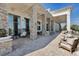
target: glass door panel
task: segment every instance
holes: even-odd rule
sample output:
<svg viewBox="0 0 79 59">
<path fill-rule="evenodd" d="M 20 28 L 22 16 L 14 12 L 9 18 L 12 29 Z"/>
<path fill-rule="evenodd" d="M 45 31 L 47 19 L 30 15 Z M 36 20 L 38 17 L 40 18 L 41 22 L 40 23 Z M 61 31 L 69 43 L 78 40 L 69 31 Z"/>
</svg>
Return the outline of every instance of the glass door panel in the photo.
<svg viewBox="0 0 79 59">
<path fill-rule="evenodd" d="M 9 14 L 8 17 L 8 25 L 9 31 L 9 35 L 13 35 L 14 34 L 14 30 L 13 21 L 13 15 Z"/>
</svg>

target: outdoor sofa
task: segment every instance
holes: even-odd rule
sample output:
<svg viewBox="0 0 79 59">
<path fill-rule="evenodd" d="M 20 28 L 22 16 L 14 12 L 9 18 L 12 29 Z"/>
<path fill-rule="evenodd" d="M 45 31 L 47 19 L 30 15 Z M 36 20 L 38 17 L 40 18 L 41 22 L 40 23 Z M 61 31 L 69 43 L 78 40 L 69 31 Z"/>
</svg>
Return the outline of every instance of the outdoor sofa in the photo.
<svg viewBox="0 0 79 59">
<path fill-rule="evenodd" d="M 61 37 L 61 39 L 59 43 L 59 47 L 61 48 L 65 48 L 63 49 L 70 51 L 71 53 L 75 51 L 77 47 L 79 40 L 79 38 L 77 37 L 71 36 L 73 35 L 63 34 Z"/>
</svg>

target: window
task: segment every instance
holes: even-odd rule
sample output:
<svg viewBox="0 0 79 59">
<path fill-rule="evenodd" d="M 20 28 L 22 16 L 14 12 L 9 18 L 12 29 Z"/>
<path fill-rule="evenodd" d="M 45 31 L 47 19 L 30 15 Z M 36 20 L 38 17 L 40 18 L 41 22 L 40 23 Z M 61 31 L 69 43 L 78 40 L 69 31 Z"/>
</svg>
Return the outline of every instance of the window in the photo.
<svg viewBox="0 0 79 59">
<path fill-rule="evenodd" d="M 37 23 L 40 25 L 40 24 L 39 20 Z"/>
<path fill-rule="evenodd" d="M 53 20 L 51 20 L 51 31 L 53 31 Z"/>
<path fill-rule="evenodd" d="M 18 18 L 18 33 L 21 33 L 21 21 L 19 15 Z"/>
<path fill-rule="evenodd" d="M 37 21 L 37 31 L 40 32 L 41 30 L 41 22 L 39 21 Z"/>
<path fill-rule="evenodd" d="M 21 29 L 22 27 L 22 32 L 26 32 L 26 19 L 23 18 L 21 22 L 22 26 Z"/>
<path fill-rule="evenodd" d="M 46 30 L 48 31 L 49 30 L 48 25 L 47 23 L 46 25 Z"/>
<path fill-rule="evenodd" d="M 49 31 L 50 25 L 50 18 L 47 18 L 46 30 Z"/>
<path fill-rule="evenodd" d="M 41 30 L 40 26 L 37 26 L 37 30 Z"/>
</svg>

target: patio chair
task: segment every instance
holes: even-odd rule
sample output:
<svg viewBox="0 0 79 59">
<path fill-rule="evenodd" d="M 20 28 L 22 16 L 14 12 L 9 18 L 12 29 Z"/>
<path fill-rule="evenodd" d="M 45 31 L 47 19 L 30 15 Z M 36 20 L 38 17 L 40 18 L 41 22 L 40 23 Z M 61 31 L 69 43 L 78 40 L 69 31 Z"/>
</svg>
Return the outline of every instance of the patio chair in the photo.
<svg viewBox="0 0 79 59">
<path fill-rule="evenodd" d="M 70 51 L 72 53 L 76 50 L 79 40 L 78 38 L 63 38 L 66 40 L 60 40 L 59 45 L 60 48 L 64 48 L 66 50 Z"/>
<path fill-rule="evenodd" d="M 26 34 L 28 33 L 24 32 L 23 33 L 22 32 L 20 36 L 22 37 L 26 37 Z"/>
</svg>

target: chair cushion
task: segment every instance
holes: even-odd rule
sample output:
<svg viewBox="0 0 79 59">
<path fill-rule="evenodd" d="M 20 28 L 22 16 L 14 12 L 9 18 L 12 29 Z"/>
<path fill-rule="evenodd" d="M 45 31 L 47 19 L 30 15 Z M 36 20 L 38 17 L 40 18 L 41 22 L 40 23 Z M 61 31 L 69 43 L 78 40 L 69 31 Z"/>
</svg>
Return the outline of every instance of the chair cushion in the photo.
<svg viewBox="0 0 79 59">
<path fill-rule="evenodd" d="M 72 46 L 68 44 L 64 43 L 61 43 L 60 46 L 61 47 L 65 49 L 70 51 L 72 48 Z"/>
<path fill-rule="evenodd" d="M 73 45 L 75 40 L 78 38 L 67 38 L 67 43 L 71 45 Z"/>
</svg>

